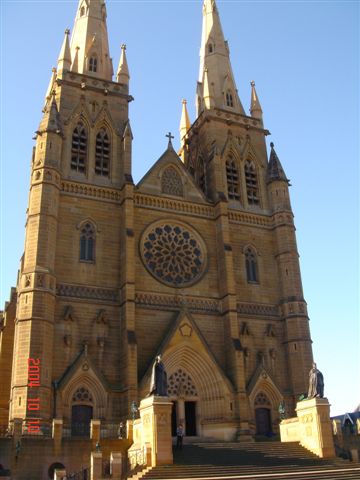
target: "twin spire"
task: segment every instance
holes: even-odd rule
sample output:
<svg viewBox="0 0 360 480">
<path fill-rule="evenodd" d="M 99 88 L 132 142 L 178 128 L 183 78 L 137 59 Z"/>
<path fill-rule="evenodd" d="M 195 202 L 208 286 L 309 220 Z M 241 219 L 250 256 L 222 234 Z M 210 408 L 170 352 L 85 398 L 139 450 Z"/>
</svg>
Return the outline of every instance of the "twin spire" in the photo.
<svg viewBox="0 0 360 480">
<path fill-rule="evenodd" d="M 111 82 L 114 74 L 112 60 L 110 56 L 106 19 L 107 18 L 105 0 L 79 0 L 72 36 L 70 42 L 70 32 L 67 28 L 65 32 L 65 36 L 58 60 L 57 75 L 61 76 L 65 70 L 97 77 Z M 129 79 L 129 72 L 125 52 L 125 47 L 123 44 L 119 67 L 117 73 L 117 81 L 128 85 Z"/>
</svg>

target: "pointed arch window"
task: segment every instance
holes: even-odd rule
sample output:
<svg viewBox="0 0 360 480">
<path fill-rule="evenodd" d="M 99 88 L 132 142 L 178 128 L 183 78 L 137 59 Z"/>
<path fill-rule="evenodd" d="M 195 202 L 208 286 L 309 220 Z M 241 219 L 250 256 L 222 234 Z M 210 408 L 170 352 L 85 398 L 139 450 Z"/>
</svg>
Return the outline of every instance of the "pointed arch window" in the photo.
<svg viewBox="0 0 360 480">
<path fill-rule="evenodd" d="M 258 283 L 258 267 L 257 256 L 253 249 L 249 246 L 245 251 L 245 262 L 246 270 L 247 282 L 250 283 Z"/>
<path fill-rule="evenodd" d="M 179 174 L 176 169 L 172 167 L 167 167 L 164 171 L 161 178 L 161 187 L 162 193 L 183 197 L 183 185 Z"/>
<path fill-rule="evenodd" d="M 210 43 L 208 46 L 208 52 L 209 54 L 213 53 L 213 45 Z"/>
<path fill-rule="evenodd" d="M 85 15 L 85 8 L 83 5 L 80 10 L 80 15 L 81 17 Z"/>
<path fill-rule="evenodd" d="M 227 106 L 232 108 L 234 107 L 234 103 L 233 96 L 231 91 L 227 91 L 226 94 L 226 104 Z"/>
<path fill-rule="evenodd" d="M 94 55 L 90 57 L 89 62 L 89 71 L 92 72 L 97 72 L 98 61 L 96 56 Z"/>
<path fill-rule="evenodd" d="M 235 162 L 233 158 L 230 156 L 226 162 L 226 175 L 227 179 L 228 197 L 230 199 L 236 200 L 240 200 L 239 189 L 239 179 L 238 170 Z"/>
<path fill-rule="evenodd" d="M 109 135 L 105 128 L 102 128 L 98 133 L 96 137 L 96 143 L 95 166 L 95 173 L 99 175 L 105 176 L 109 176 L 110 158 L 110 142 Z"/>
<path fill-rule="evenodd" d="M 80 261 L 95 262 L 95 228 L 89 221 L 82 226 L 80 236 Z"/>
<path fill-rule="evenodd" d="M 258 185 L 257 178 L 256 169 L 254 164 L 252 161 L 248 160 L 245 165 L 245 176 L 247 195 L 248 203 L 251 205 L 259 205 Z"/>
<path fill-rule="evenodd" d="M 71 161 L 71 169 L 84 173 L 85 173 L 86 169 L 87 143 L 87 133 L 84 124 L 80 121 L 76 126 L 73 132 L 72 138 Z"/>
</svg>

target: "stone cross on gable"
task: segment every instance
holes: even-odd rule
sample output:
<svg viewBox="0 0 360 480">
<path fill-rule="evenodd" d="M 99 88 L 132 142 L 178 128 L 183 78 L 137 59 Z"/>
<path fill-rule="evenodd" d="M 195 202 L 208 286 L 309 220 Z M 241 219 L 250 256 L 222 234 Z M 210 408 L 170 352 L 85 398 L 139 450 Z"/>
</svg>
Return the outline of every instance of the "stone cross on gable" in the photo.
<svg viewBox="0 0 360 480">
<path fill-rule="evenodd" d="M 172 145 L 172 141 L 170 140 L 174 139 L 174 135 L 173 137 L 170 131 L 166 136 L 169 140 L 168 145 L 168 147 L 171 147 Z"/>
</svg>

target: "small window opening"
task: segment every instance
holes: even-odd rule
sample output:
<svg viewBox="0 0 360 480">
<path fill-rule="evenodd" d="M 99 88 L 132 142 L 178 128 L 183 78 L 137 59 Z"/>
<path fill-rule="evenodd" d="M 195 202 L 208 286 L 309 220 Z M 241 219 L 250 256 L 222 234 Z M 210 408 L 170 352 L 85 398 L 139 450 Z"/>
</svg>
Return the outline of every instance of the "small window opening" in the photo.
<svg viewBox="0 0 360 480">
<path fill-rule="evenodd" d="M 226 104 L 227 106 L 232 108 L 234 105 L 233 96 L 231 92 L 229 90 L 226 94 Z"/>
<path fill-rule="evenodd" d="M 97 58 L 95 56 L 91 56 L 89 60 L 89 71 L 92 72 L 97 72 Z"/>
<path fill-rule="evenodd" d="M 208 46 L 208 53 L 213 53 L 213 46 L 214 45 L 210 44 Z"/>
<path fill-rule="evenodd" d="M 95 229 L 90 223 L 86 223 L 81 229 L 80 244 L 80 261 L 94 261 L 95 255 Z"/>
<path fill-rule="evenodd" d="M 80 15 L 81 17 L 85 15 L 85 8 L 86 7 L 82 6 L 80 11 Z"/>
<path fill-rule="evenodd" d="M 258 283 L 258 271 L 257 258 L 255 253 L 250 247 L 246 249 L 245 254 L 246 272 L 247 278 L 247 282 L 250 283 Z"/>
</svg>

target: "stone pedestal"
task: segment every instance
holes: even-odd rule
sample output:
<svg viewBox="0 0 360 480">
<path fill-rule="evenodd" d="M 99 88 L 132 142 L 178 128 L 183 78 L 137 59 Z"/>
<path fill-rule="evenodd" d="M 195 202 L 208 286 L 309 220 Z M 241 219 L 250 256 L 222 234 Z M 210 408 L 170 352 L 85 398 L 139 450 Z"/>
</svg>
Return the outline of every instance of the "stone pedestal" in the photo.
<svg viewBox="0 0 360 480">
<path fill-rule="evenodd" d="M 91 452 L 91 459 L 90 476 L 90 480 L 100 480 L 102 477 L 102 453 L 100 452 Z"/>
<path fill-rule="evenodd" d="M 112 452 L 110 458 L 110 468 L 111 478 L 114 480 L 121 480 L 122 470 L 122 456 L 121 452 Z"/>
<path fill-rule="evenodd" d="M 64 480 L 62 479 L 66 478 L 66 470 L 64 469 L 56 469 L 54 473 L 54 479 L 52 480 Z"/>
<path fill-rule="evenodd" d="M 52 437 L 54 441 L 55 454 L 59 452 L 61 448 L 62 435 L 63 425 L 63 420 L 61 419 L 53 419 L 52 428 Z"/>
<path fill-rule="evenodd" d="M 97 444 L 96 443 L 100 442 L 100 437 L 101 421 L 92 419 L 90 425 L 90 437 L 92 440 L 92 445 L 94 446 Z"/>
<path fill-rule="evenodd" d="M 332 430 L 332 426 L 330 418 L 330 404 L 326 398 L 314 398 L 312 399 L 304 400 L 297 403 L 296 411 L 299 422 L 299 438 L 300 444 L 317 455 L 322 458 L 330 458 L 335 457 L 335 453 Z"/>
<path fill-rule="evenodd" d="M 164 465 L 173 464 L 171 422 L 172 403 L 167 397 L 151 396 L 141 401 L 139 409 L 142 426 L 142 445 L 150 444 L 151 452 L 151 466 Z"/>
</svg>

